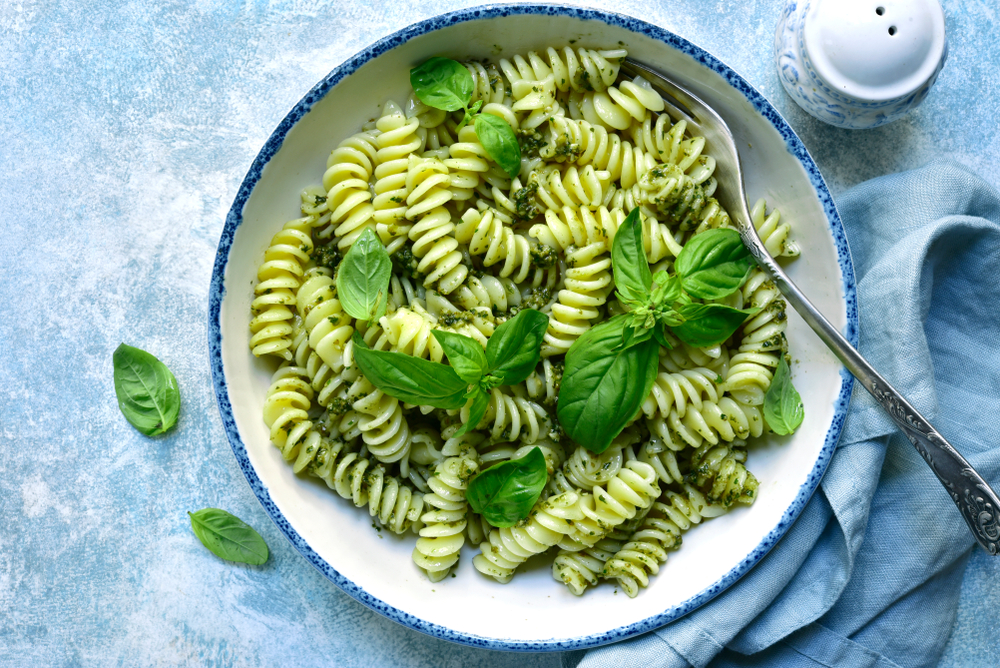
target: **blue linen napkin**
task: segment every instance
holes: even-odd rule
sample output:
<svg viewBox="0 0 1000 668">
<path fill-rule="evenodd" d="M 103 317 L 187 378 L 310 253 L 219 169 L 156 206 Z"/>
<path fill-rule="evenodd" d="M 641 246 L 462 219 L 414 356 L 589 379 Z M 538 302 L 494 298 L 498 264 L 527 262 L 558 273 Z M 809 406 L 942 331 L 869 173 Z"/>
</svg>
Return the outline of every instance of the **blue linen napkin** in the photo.
<svg viewBox="0 0 1000 668">
<path fill-rule="evenodd" d="M 588 651 L 578 668 L 633 666 L 770 666 L 887 667 L 930 666 L 937 664 L 953 626 L 963 573 L 972 548 L 979 549 L 953 502 L 922 459 L 858 383 L 838 448 L 818 491 L 783 539 L 750 573 L 719 597 L 678 621 L 634 639 Z M 914 171 L 872 179 L 846 192 L 838 203 L 852 251 L 858 283 L 861 351 L 996 488 L 1000 482 L 1000 422 L 997 418 L 1000 359 L 1000 194 L 979 178 L 954 164 L 934 164 Z"/>
</svg>

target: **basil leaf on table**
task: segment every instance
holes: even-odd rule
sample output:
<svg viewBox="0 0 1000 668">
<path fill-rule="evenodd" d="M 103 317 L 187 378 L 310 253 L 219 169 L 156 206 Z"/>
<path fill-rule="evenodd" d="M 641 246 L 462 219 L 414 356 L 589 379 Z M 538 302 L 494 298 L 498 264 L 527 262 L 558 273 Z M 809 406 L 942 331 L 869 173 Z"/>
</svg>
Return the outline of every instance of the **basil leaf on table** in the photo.
<svg viewBox="0 0 1000 668">
<path fill-rule="evenodd" d="M 432 330 L 432 334 L 442 346 L 447 357 L 451 367 L 460 378 L 466 382 L 472 384 L 477 384 L 487 370 L 487 357 L 480 343 L 466 336 L 452 332 L 437 330 Z"/>
<path fill-rule="evenodd" d="M 365 377 L 377 388 L 386 394 L 406 403 L 431 406 L 444 409 L 459 409 L 466 403 L 465 395 L 469 384 L 462 380 L 452 367 L 397 352 L 371 350 L 356 331 L 353 337 L 354 349 L 354 358 Z"/>
<path fill-rule="evenodd" d="M 336 282 L 338 297 L 345 312 L 359 320 L 378 321 L 386 311 L 389 285 L 392 269 L 391 259 L 374 230 L 368 227 L 355 241 L 340 263 L 336 277 Z"/>
<path fill-rule="evenodd" d="M 515 133 L 509 124 L 501 118 L 488 113 L 481 113 L 476 116 L 474 126 L 478 139 L 491 158 L 512 178 L 516 176 L 520 170 L 521 162 L 520 148 Z"/>
<path fill-rule="evenodd" d="M 265 563 L 269 555 L 268 547 L 262 537 L 251 527 L 238 518 L 223 510 L 212 508 L 206 508 L 193 513 L 189 512 L 192 529 L 203 545 L 220 558 L 230 561 L 258 565 Z"/>
<path fill-rule="evenodd" d="M 759 308 L 741 310 L 718 304 L 685 304 L 679 309 L 679 313 L 686 321 L 670 328 L 681 341 L 695 347 L 706 347 L 716 345 L 728 339 L 746 320 L 750 316 L 759 312 Z"/>
<path fill-rule="evenodd" d="M 697 234 L 687 242 L 675 261 L 675 270 L 682 280 L 682 286 L 692 296 L 703 299 L 717 299 L 727 296 L 739 288 L 749 275 L 752 265 L 751 256 L 736 231 L 727 229 L 714 229 Z"/>
<path fill-rule="evenodd" d="M 470 73 L 462 64 L 450 59 L 439 57 L 432 57 L 420 65 L 410 70 L 410 83 L 418 99 L 428 106 L 450 112 L 465 108 L 471 98 L 474 87 L 474 82 Z"/>
<path fill-rule="evenodd" d="M 113 380 L 119 407 L 128 422 L 145 435 L 153 436 L 164 433 L 175 424 L 179 413 L 180 396 L 175 377 L 167 367 L 153 355 L 143 350 L 122 343 L 113 354 Z"/>
<path fill-rule="evenodd" d="M 644 247 L 642 225 L 637 206 L 628 215 L 619 227 L 612 245 L 612 263 L 615 285 L 625 299 L 643 302 L 649 301 L 651 294 L 650 290 L 652 277 Z"/>
<path fill-rule="evenodd" d="M 487 371 L 497 377 L 499 384 L 514 385 L 526 379 L 538 364 L 541 354 L 540 350 L 549 322 L 549 317 L 537 310 L 523 309 L 517 315 L 500 325 L 489 338 L 485 353 L 488 364 Z"/>
<path fill-rule="evenodd" d="M 469 431 L 477 428 L 487 411 L 491 398 L 491 394 L 481 386 L 475 386 L 472 390 L 472 403 L 470 407 L 467 421 L 462 426 L 453 436 L 460 437 L 464 435 Z"/>
<path fill-rule="evenodd" d="M 628 323 L 626 315 L 619 315 L 587 331 L 569 349 L 565 357 L 564 372 L 557 405 L 557 414 L 562 428 L 571 439 L 595 453 L 602 453 L 636 414 L 650 391 L 657 373 L 659 345 L 653 337 L 627 348 L 619 346 Z"/>
<path fill-rule="evenodd" d="M 466 496 L 471 507 L 492 525 L 498 528 L 510 527 L 527 517 L 538 499 L 547 482 L 548 474 L 544 456 L 539 448 L 535 447 L 521 458 L 500 463 L 485 470 L 473 477 L 468 486 Z"/>
<path fill-rule="evenodd" d="M 782 357 L 765 397 L 763 409 L 765 420 L 774 432 L 780 435 L 787 435 L 793 433 L 801 424 L 804 418 L 804 409 L 800 395 L 792 384 L 789 366 L 783 357 Z"/>
</svg>

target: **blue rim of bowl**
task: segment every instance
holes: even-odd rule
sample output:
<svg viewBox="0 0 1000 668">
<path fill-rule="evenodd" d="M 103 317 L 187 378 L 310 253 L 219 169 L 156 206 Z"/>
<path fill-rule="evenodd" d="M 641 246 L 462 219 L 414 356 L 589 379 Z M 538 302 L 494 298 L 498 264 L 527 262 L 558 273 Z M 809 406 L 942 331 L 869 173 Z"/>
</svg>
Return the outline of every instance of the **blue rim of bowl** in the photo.
<svg viewBox="0 0 1000 668">
<path fill-rule="evenodd" d="M 858 340 L 858 317 L 853 266 L 846 236 L 832 197 L 816 165 L 799 138 L 771 104 L 739 74 L 710 53 L 670 31 L 629 16 L 599 10 L 559 5 L 520 4 L 516 5 L 485 5 L 447 13 L 415 23 L 370 45 L 333 70 L 304 96 L 274 130 L 250 167 L 226 219 L 214 265 L 209 298 L 209 348 L 213 382 L 225 432 L 248 483 L 269 516 L 301 555 L 347 594 L 386 617 L 412 629 L 440 639 L 483 648 L 513 651 L 559 651 L 584 649 L 618 641 L 653 630 L 700 607 L 730 587 L 760 561 L 789 529 L 815 492 L 835 450 L 845 420 L 853 386 L 853 377 L 844 369 L 834 417 L 814 467 L 780 521 L 739 564 L 719 580 L 686 601 L 639 622 L 583 637 L 534 641 L 503 640 L 462 633 L 423 620 L 383 602 L 340 574 L 308 545 L 277 508 L 249 460 L 232 413 L 222 359 L 221 308 L 225 293 L 224 276 L 232 241 L 242 221 L 242 211 L 266 164 L 279 150 L 287 133 L 331 88 L 372 59 L 420 35 L 459 23 L 516 15 L 566 16 L 583 20 L 596 20 L 650 37 L 689 56 L 722 76 L 733 88 L 740 92 L 783 138 L 790 153 L 802 164 L 824 209 L 837 252 L 847 316 L 844 335 L 856 347 Z"/>
</svg>

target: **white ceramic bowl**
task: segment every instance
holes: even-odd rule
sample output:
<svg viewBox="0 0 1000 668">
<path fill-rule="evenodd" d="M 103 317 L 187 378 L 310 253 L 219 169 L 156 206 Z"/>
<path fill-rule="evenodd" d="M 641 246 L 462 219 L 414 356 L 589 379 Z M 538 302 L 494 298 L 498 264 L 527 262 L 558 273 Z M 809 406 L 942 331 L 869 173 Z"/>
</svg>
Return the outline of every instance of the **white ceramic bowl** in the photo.
<svg viewBox="0 0 1000 668">
<path fill-rule="evenodd" d="M 297 216 L 300 189 L 319 180 L 331 150 L 392 98 L 402 103 L 409 92 L 408 69 L 431 56 L 494 57 L 496 44 L 508 55 L 576 39 L 581 46 L 610 47 L 624 42 L 631 56 L 673 75 L 715 107 L 730 124 L 742 152 L 750 199 L 765 196 L 792 224 L 803 255 L 791 264 L 790 275 L 853 343 L 857 337 L 854 276 L 846 239 L 830 194 L 806 149 L 771 105 L 741 77 L 704 50 L 661 28 L 621 15 L 564 6 L 516 5 L 473 8 L 429 19 L 382 39 L 335 69 L 300 101 L 273 133 L 248 172 L 226 221 L 211 283 L 209 339 L 213 376 L 223 422 L 234 451 L 251 487 L 273 520 L 303 556 L 347 593 L 395 621 L 440 638 L 495 649 L 552 650 L 592 647 L 656 628 L 706 603 L 746 573 L 782 536 L 814 492 L 834 450 L 846 412 L 852 381 L 804 323 L 791 313 L 788 335 L 795 364 L 795 382 L 805 402 L 806 420 L 793 438 L 773 438 L 751 448 L 748 465 L 761 481 L 758 502 L 692 529 L 657 577 L 635 600 L 615 593 L 612 586 L 597 586 L 578 599 L 551 577 L 547 561 L 533 560 L 506 586 L 476 573 L 471 564 L 473 548 L 466 546 L 457 577 L 431 584 L 412 563 L 413 536 L 399 538 L 374 531 L 370 517 L 314 480 L 296 477 L 270 442 L 260 414 L 273 365 L 250 355 L 248 324 L 255 272 L 270 239 L 285 221 Z"/>
</svg>

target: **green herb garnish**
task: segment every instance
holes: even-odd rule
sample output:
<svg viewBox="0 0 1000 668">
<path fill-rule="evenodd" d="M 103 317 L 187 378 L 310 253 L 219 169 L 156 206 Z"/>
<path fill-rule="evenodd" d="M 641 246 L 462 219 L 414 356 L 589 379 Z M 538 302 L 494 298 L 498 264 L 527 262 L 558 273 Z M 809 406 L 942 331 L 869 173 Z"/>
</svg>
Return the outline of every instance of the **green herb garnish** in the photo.
<svg viewBox="0 0 1000 668">
<path fill-rule="evenodd" d="M 340 263 L 336 278 L 337 293 L 345 312 L 359 320 L 378 321 L 386 311 L 388 300 L 388 289 L 392 271 L 392 261 L 376 233 L 368 227 L 354 242 Z"/>
<path fill-rule="evenodd" d="M 801 424 L 804 418 L 804 409 L 800 395 L 794 387 L 791 380 L 790 370 L 786 360 L 782 357 L 765 397 L 763 409 L 765 420 L 774 432 L 780 435 L 792 434 Z"/>
<path fill-rule="evenodd" d="M 477 101 L 470 109 L 469 104 L 474 88 L 472 76 L 462 64 L 450 59 L 439 57 L 433 57 L 410 71 L 411 86 L 419 100 L 428 106 L 450 112 L 465 110 L 460 128 L 472 121 L 480 142 L 491 158 L 512 178 L 520 171 L 521 152 L 516 135 L 508 123 L 498 116 L 479 113 L 483 101 Z"/>
<path fill-rule="evenodd" d="M 150 353 L 123 343 L 113 353 L 113 369 L 114 385 L 120 410 L 128 421 L 142 433 L 151 436 L 162 434 L 175 424 L 179 413 L 180 401 L 179 390 L 174 375 L 163 363 Z"/>
<path fill-rule="evenodd" d="M 530 513 L 545 486 L 548 477 L 545 459 L 540 449 L 535 447 L 521 458 L 499 463 L 481 472 L 471 479 L 466 492 L 466 497 L 471 507 L 492 525 L 499 528 L 510 527 L 527 517 Z"/>
<path fill-rule="evenodd" d="M 212 508 L 206 508 L 193 513 L 189 512 L 192 529 L 203 545 L 220 558 L 230 561 L 255 565 L 261 565 L 267 561 L 269 554 L 268 548 L 262 537 L 251 527 L 238 518 L 223 510 Z"/>
</svg>

